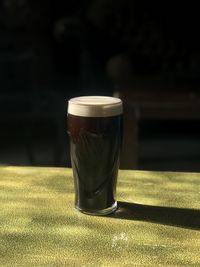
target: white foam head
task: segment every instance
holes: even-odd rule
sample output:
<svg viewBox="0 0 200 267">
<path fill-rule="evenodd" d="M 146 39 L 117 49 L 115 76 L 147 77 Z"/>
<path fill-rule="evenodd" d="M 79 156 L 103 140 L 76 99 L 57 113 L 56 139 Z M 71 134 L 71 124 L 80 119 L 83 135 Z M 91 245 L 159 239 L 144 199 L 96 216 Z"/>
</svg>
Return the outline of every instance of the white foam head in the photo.
<svg viewBox="0 0 200 267">
<path fill-rule="evenodd" d="M 81 96 L 83 97 L 78 97 L 70 99 L 68 103 L 68 114 L 85 117 L 105 117 L 116 116 L 122 114 L 123 110 L 122 103 L 121 99 L 113 97 L 103 96 Z"/>
</svg>

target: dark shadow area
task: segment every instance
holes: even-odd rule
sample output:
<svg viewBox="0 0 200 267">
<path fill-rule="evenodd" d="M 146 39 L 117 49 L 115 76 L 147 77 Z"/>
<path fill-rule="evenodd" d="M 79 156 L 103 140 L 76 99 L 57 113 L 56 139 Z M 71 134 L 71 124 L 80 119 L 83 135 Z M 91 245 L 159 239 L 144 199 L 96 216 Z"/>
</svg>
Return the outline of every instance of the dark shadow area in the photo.
<svg viewBox="0 0 200 267">
<path fill-rule="evenodd" d="M 166 207 L 146 205 L 133 203 L 123 202 L 118 202 L 118 210 L 113 214 L 109 216 L 114 218 L 130 220 L 134 220 L 143 221 L 160 224 L 167 225 L 184 228 L 187 228 L 195 230 L 200 230 L 200 210 L 194 209 L 177 208 L 171 207 Z"/>
<path fill-rule="evenodd" d="M 163 87 L 169 89 L 169 99 L 177 89 L 182 96 L 184 90 L 189 91 L 189 100 L 193 99 L 196 106 L 200 106 L 192 90 L 200 92 L 200 44 L 198 36 L 199 28 L 199 10 L 194 3 L 180 4 L 172 2 L 160 3 L 156 1 L 147 2 L 130 0 L 123 0 L 49 1 L 45 0 L 37 1 L 30 0 L 16 1 L 0 0 L 0 164 L 16 165 L 49 166 L 70 166 L 69 147 L 66 131 L 66 101 L 72 97 L 82 95 L 112 95 L 118 91 L 123 92 L 127 87 L 131 92 L 147 90 L 151 94 L 156 86 L 162 97 Z M 185 126 L 182 132 L 185 139 L 183 144 L 169 146 L 164 144 L 168 138 L 166 129 L 172 129 L 172 138 L 181 135 L 180 130 L 170 120 L 163 131 L 163 123 L 156 121 L 144 122 L 140 129 L 139 136 L 140 147 L 138 153 L 139 168 L 143 169 L 200 171 L 199 157 L 200 135 L 199 121 L 195 120 L 190 123 L 184 118 L 180 123 Z M 162 141 L 151 149 L 151 136 Z M 176 157 L 181 161 L 175 163 L 173 151 L 181 151 Z M 194 147 L 190 154 L 191 140 L 196 137 Z M 162 155 L 165 159 L 159 162 Z"/>
<path fill-rule="evenodd" d="M 168 170 L 173 171 L 177 171 L 200 172 L 200 166 L 199 162 L 200 156 L 200 127 L 199 120 L 165 120 L 159 119 L 161 120 L 141 120 L 138 124 L 139 132 L 138 136 L 139 150 L 138 148 L 139 168 L 142 170 L 158 170 L 163 171 Z"/>
</svg>

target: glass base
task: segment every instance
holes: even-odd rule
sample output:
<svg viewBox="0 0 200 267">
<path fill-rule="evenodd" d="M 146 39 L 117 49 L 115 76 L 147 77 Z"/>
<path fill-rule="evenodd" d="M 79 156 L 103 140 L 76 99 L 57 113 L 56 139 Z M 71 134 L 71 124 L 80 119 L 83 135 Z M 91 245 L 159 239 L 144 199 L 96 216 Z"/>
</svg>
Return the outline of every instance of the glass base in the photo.
<svg viewBox="0 0 200 267">
<path fill-rule="evenodd" d="M 102 216 L 110 214 L 116 211 L 117 207 L 117 200 L 111 207 L 101 210 L 91 210 L 83 209 L 77 206 L 75 206 L 76 209 L 81 212 L 88 215 Z"/>
</svg>

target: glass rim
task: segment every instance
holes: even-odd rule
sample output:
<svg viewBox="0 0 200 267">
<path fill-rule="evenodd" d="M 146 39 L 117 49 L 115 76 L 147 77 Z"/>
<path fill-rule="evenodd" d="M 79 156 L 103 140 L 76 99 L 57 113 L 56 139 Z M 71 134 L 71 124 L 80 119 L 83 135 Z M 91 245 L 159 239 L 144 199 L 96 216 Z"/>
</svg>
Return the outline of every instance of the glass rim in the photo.
<svg viewBox="0 0 200 267">
<path fill-rule="evenodd" d="M 119 115 L 123 113 L 123 104 L 121 99 L 116 97 L 104 96 L 79 96 L 81 97 L 77 97 L 71 98 L 68 102 L 68 114 L 85 117 L 106 117 L 115 116 Z"/>
</svg>

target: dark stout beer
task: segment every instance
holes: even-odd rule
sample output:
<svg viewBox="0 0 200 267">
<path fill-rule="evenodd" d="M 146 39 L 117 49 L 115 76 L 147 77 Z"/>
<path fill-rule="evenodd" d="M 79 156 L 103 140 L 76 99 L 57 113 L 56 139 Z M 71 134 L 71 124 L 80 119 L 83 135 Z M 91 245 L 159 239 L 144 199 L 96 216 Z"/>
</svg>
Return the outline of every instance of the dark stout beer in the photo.
<svg viewBox="0 0 200 267">
<path fill-rule="evenodd" d="M 83 212 L 91 214 L 107 214 L 112 212 L 116 209 L 117 205 L 115 198 L 117 178 L 119 162 L 119 155 L 121 142 L 122 114 L 122 104 L 120 99 L 108 97 L 78 97 L 70 100 L 68 110 L 68 130 L 70 137 L 70 141 L 71 161 L 74 175 L 75 193 L 75 205 L 77 209 Z"/>
</svg>

